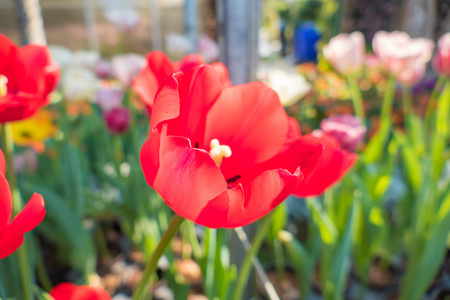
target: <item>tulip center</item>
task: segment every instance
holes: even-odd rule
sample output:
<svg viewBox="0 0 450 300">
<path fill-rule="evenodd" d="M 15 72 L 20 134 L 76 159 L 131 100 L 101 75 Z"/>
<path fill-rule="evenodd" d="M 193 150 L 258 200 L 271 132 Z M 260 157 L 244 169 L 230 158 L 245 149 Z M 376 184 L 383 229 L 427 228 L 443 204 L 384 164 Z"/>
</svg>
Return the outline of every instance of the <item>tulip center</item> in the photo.
<svg viewBox="0 0 450 300">
<path fill-rule="evenodd" d="M 209 152 L 210 155 L 216 163 L 217 166 L 220 166 L 222 162 L 223 158 L 228 158 L 231 156 L 232 152 L 230 147 L 226 145 L 220 145 L 219 141 L 217 139 L 213 139 L 212 141 L 211 139 L 210 146 L 211 150 Z"/>
<path fill-rule="evenodd" d="M 8 80 L 6 76 L 0 74 L 0 97 L 2 97 L 6 95 L 7 93 L 7 86 Z"/>
</svg>

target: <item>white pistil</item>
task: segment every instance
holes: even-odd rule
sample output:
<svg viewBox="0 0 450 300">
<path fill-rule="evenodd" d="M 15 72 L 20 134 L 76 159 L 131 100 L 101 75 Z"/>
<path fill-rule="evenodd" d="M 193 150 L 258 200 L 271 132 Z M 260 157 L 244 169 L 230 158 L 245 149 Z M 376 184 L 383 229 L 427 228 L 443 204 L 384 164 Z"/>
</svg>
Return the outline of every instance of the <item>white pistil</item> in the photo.
<svg viewBox="0 0 450 300">
<path fill-rule="evenodd" d="M 228 158 L 231 156 L 232 152 L 230 147 L 226 145 L 220 145 L 219 141 L 217 139 L 213 139 L 210 143 L 210 147 L 211 149 L 209 153 L 210 155 L 216 163 L 217 166 L 220 166 L 222 162 L 223 158 Z"/>
<path fill-rule="evenodd" d="M 6 76 L 0 74 L 0 97 L 2 97 L 6 95 L 7 93 L 7 86 L 8 80 Z"/>
</svg>

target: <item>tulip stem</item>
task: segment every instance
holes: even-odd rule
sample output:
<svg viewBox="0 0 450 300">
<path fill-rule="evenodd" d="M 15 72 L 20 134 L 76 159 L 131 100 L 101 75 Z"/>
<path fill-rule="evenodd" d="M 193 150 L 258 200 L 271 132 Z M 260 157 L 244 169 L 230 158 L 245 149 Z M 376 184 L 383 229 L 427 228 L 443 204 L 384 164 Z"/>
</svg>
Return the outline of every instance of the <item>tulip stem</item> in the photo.
<svg viewBox="0 0 450 300">
<path fill-rule="evenodd" d="M 439 93 L 443 86 L 446 78 L 444 76 L 440 76 L 435 84 L 427 106 L 425 117 L 427 120 L 431 115 L 432 113 L 435 109 L 436 104 Z"/>
<path fill-rule="evenodd" d="M 248 278 L 250 274 L 253 259 L 259 251 L 269 228 L 271 222 L 273 211 L 262 219 L 258 229 L 251 243 L 251 248 L 247 252 L 245 256 L 242 264 L 240 268 L 237 280 L 236 285 L 232 299 L 243 299 L 244 288 L 248 283 Z"/>
<path fill-rule="evenodd" d="M 407 121 L 407 119 L 412 112 L 413 112 L 412 101 L 411 89 L 410 88 L 405 86 L 402 90 L 403 112 L 405 125 Z"/>
<path fill-rule="evenodd" d="M 12 129 L 12 125 L 9 123 L 5 123 L 2 127 L 1 135 L 6 168 L 6 178 L 8 181 L 11 191 L 13 202 L 13 216 L 16 216 L 23 208 L 20 194 L 17 183 L 15 171 L 13 166 L 14 144 Z M 24 244 L 16 251 L 19 262 L 19 267 L 21 280 L 24 299 L 33 299 L 32 288 L 32 284 L 33 282 L 30 268 L 31 268 L 25 245 L 27 244 L 27 240 L 25 238 Z"/>
<path fill-rule="evenodd" d="M 176 234 L 178 232 L 181 225 L 185 219 L 179 215 L 175 214 L 172 218 L 168 227 L 152 255 L 149 262 L 146 266 L 143 274 L 141 279 L 134 292 L 132 298 L 134 300 L 139 300 L 146 299 L 145 297 L 148 291 L 147 289 L 149 285 L 152 276 L 156 270 L 157 264 L 160 258 L 164 253 L 167 247 L 172 239 Z"/>
<path fill-rule="evenodd" d="M 365 114 L 363 105 L 363 101 L 360 88 L 359 87 L 357 81 L 355 77 L 349 76 L 348 78 L 349 88 L 350 86 L 351 97 L 353 104 L 356 116 L 361 119 L 362 122 L 365 123 Z"/>
<path fill-rule="evenodd" d="M 381 121 L 383 122 L 384 119 L 390 119 L 392 110 L 393 103 L 395 92 L 396 80 L 392 77 L 391 76 L 388 80 L 386 87 L 382 106 L 381 115 Z"/>
</svg>

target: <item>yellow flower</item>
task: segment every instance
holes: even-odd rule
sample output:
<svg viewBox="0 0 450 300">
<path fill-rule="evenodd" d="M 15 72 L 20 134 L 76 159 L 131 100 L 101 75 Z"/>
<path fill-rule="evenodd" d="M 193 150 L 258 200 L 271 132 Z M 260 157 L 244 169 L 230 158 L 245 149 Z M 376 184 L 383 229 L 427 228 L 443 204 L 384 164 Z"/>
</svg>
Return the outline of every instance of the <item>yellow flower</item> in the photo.
<svg viewBox="0 0 450 300">
<path fill-rule="evenodd" d="M 24 120 L 15 122 L 12 124 L 13 136 L 14 140 L 17 145 L 26 146 L 30 146 L 34 148 L 36 152 L 41 153 L 45 150 L 45 146 L 43 142 L 53 136 L 57 129 L 53 122 L 53 114 L 49 111 L 42 110 L 37 112 L 34 116 Z"/>
</svg>

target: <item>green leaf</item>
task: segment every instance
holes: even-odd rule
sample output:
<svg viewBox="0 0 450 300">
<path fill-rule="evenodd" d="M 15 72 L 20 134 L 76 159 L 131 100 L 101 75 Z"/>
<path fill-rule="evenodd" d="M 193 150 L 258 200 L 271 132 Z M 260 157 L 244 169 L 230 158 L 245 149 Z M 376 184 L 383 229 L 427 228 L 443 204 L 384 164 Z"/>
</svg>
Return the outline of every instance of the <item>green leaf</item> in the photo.
<svg viewBox="0 0 450 300">
<path fill-rule="evenodd" d="M 415 192 L 415 193 L 419 193 L 420 189 L 422 188 L 423 182 L 423 168 L 421 162 L 421 157 L 417 155 L 414 149 L 408 142 L 405 135 L 399 131 L 396 131 L 394 134 L 396 139 L 398 142 L 401 148 L 402 157 L 409 181 Z"/>
<path fill-rule="evenodd" d="M 296 273 L 299 279 L 303 298 L 307 299 L 310 292 L 311 282 L 311 276 L 313 271 L 315 260 L 309 253 L 307 249 L 289 232 L 282 230 L 278 232 L 278 239 L 282 242 L 284 246 Z"/>
<path fill-rule="evenodd" d="M 88 231 L 84 228 L 81 220 L 76 211 L 59 195 L 49 188 L 38 184 L 24 184 L 24 190 L 30 194 L 33 192 L 41 193 L 44 198 L 47 212 L 44 220 L 38 228 L 38 230 L 42 230 L 47 238 L 58 245 L 63 254 L 67 254 L 70 264 L 76 269 L 82 272 L 86 277 L 95 271 L 96 263 L 96 254 L 93 241 Z"/>
<path fill-rule="evenodd" d="M 314 220 L 318 227 L 322 241 L 326 244 L 334 244 L 338 237 L 338 231 L 335 225 L 329 217 L 323 210 L 321 206 L 318 202 L 313 199 L 307 200 L 307 204 L 312 213 Z"/>
</svg>

